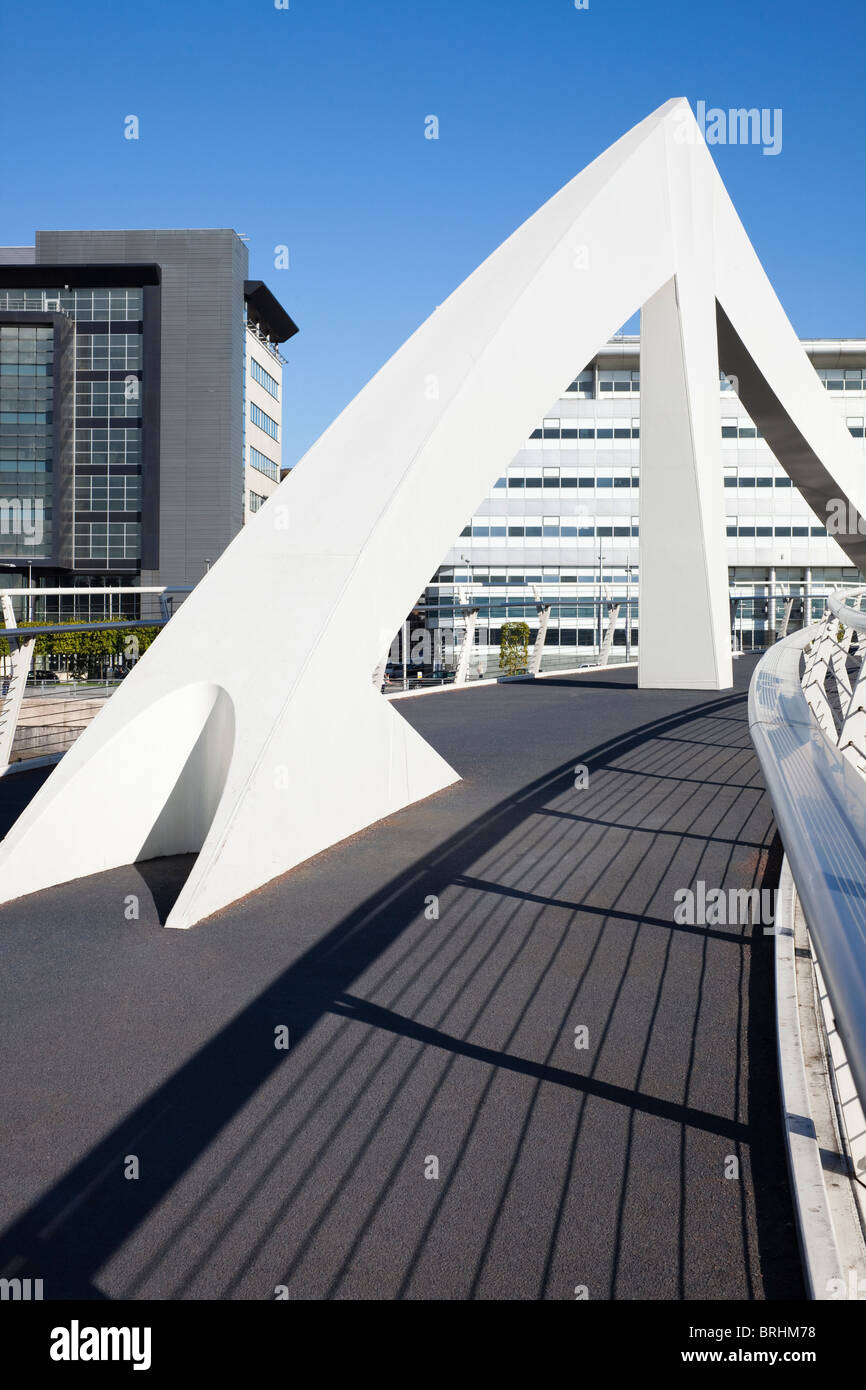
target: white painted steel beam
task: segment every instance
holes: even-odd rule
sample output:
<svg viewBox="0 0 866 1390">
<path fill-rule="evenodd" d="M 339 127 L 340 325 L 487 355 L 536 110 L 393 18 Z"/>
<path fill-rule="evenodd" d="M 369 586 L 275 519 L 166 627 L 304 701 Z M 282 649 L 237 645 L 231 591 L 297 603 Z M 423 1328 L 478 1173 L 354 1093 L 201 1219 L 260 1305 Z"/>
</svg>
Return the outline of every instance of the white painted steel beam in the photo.
<svg viewBox="0 0 866 1390">
<path fill-rule="evenodd" d="M 528 675 L 536 676 L 540 674 L 541 666 L 551 612 L 551 606 L 539 603 L 537 607 L 538 617 L 538 625 L 536 639 L 533 645 L 533 650 L 529 660 Z"/>
<path fill-rule="evenodd" d="M 454 684 L 459 686 L 466 683 L 470 658 L 473 650 L 475 634 L 478 620 L 478 608 L 469 608 L 464 611 L 464 635 L 455 673 Z"/>
<path fill-rule="evenodd" d="M 788 597 L 785 602 L 782 621 L 777 634 L 777 640 L 782 640 L 786 637 L 794 602 L 793 598 Z"/>
<path fill-rule="evenodd" d="M 31 802 L 0 847 L 0 896 L 6 900 L 76 877 L 158 855 L 197 851 L 197 859 L 167 921 L 172 927 L 190 926 L 337 841 L 456 780 L 458 775 L 371 685 L 385 631 L 395 632 L 496 477 L 565 385 L 639 307 L 648 306 L 641 515 L 641 681 L 724 688 L 732 682 L 723 613 L 726 582 L 719 487 L 718 366 L 739 376 L 740 397 L 797 485 L 820 514 L 827 496 L 846 497 L 866 515 L 866 487 L 857 447 L 831 405 L 756 259 L 685 100 L 670 101 L 617 141 L 517 229 L 419 328 L 336 419 L 216 563 Z M 661 621 L 660 562 L 679 582 L 681 612 Z M 854 538 L 848 554 L 866 569 L 866 540 Z M 246 596 L 252 583 L 273 597 L 267 605 L 252 604 Z M 662 514 L 667 466 L 676 479 L 665 495 L 677 522 Z M 663 379 L 659 354 L 671 347 L 670 377 Z M 673 431 L 669 458 L 661 445 L 666 427 Z M 241 629 L 245 660 L 236 659 Z"/>
<path fill-rule="evenodd" d="M 620 611 L 620 604 L 610 604 L 608 620 L 599 658 L 599 665 L 604 666 L 608 664 L 613 642 L 614 635 Z"/>
</svg>

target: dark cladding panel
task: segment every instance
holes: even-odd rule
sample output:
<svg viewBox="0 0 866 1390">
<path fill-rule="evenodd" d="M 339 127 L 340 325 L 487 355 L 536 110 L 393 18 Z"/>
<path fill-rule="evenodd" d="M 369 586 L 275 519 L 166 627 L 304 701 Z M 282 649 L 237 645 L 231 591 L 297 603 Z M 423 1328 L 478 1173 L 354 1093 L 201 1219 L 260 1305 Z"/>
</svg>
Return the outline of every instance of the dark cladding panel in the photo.
<svg viewBox="0 0 866 1390">
<path fill-rule="evenodd" d="M 161 270 L 160 467 L 158 500 L 151 497 L 144 506 L 152 522 L 156 504 L 160 523 L 158 574 L 142 560 L 143 582 L 196 583 L 204 574 L 207 560 L 213 562 L 241 528 L 243 520 L 243 449 L 244 287 L 248 271 L 248 252 L 243 242 L 229 229 L 198 231 L 186 230 L 37 232 L 37 261 L 85 264 L 126 261 L 157 264 Z"/>
</svg>

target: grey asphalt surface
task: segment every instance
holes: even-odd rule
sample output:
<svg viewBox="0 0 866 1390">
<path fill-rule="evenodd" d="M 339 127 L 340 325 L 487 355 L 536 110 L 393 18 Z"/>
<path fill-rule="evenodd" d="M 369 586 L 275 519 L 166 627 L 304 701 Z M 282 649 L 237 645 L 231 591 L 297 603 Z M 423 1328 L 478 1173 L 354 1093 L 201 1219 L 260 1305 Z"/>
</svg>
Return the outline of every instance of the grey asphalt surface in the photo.
<svg viewBox="0 0 866 1390">
<path fill-rule="evenodd" d="M 674 926 L 674 891 L 703 879 L 709 887 L 775 887 L 781 854 L 745 723 L 751 660 L 735 662 L 737 689 L 726 693 L 637 691 L 633 669 L 482 688 L 401 701 L 398 710 L 462 772 L 464 781 L 337 846 L 188 933 L 159 926 L 192 860 L 156 861 L 90 878 L 0 908 L 2 1095 L 0 1102 L 0 1274 L 43 1278 L 46 1298 L 272 1299 L 279 1285 L 293 1298 L 573 1299 L 578 1285 L 593 1299 L 791 1299 L 804 1297 L 781 1133 L 773 1021 L 772 940 L 759 926 Z M 0 830 L 3 834 L 44 773 L 0 781 Z M 590 788 L 574 789 L 575 765 L 588 765 Z M 126 920 L 128 894 L 140 898 L 140 920 Z M 280 1025 L 289 1028 L 289 1051 L 273 1046 Z M 578 1027 L 587 1029 L 588 1047 L 574 1047 Z"/>
</svg>

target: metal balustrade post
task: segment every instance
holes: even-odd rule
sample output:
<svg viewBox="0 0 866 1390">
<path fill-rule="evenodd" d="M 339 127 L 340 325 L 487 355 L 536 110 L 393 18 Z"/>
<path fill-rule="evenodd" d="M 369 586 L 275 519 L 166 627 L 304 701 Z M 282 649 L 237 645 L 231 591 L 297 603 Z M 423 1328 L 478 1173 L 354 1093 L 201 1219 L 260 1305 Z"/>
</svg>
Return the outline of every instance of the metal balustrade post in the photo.
<svg viewBox="0 0 866 1390">
<path fill-rule="evenodd" d="M 866 642 L 862 633 L 851 629 L 857 639 L 857 655 L 860 660 L 860 669 L 855 679 L 853 688 L 839 735 L 839 749 L 850 763 L 866 778 Z"/>
<path fill-rule="evenodd" d="M 742 596 L 738 595 L 729 595 L 730 622 L 731 636 L 731 644 L 732 656 L 737 656 L 741 655 L 741 649 L 738 649 L 737 642 L 737 630 L 736 625 L 742 600 Z"/>
<path fill-rule="evenodd" d="M 824 620 L 770 648 L 753 675 L 749 695 L 749 725 L 786 855 L 775 920 L 779 1014 L 779 1052 L 789 1152 L 798 1199 L 802 1243 L 811 1272 L 813 1298 L 825 1297 L 830 1285 L 812 1275 L 863 1265 L 862 1224 L 866 1214 L 863 1186 L 857 1182 L 866 1143 L 862 1108 L 866 1092 L 866 786 L 866 619 L 859 594 L 849 604 L 838 590 L 828 596 Z M 832 669 L 841 710 L 839 734 L 823 683 Z M 798 1077 L 804 1074 L 820 1102 L 810 1107 L 807 1088 L 796 1105 Z M 829 1169 L 822 1156 L 829 1152 L 839 1160 L 832 1188 L 822 1183 Z M 804 1118 L 812 1120 L 811 1149 L 804 1147 Z M 845 664 L 852 656 L 860 662 L 853 683 Z M 815 720 L 826 737 L 816 737 Z"/>
<path fill-rule="evenodd" d="M 599 662 L 600 666 L 607 666 L 612 646 L 614 633 L 621 608 L 621 604 L 610 604 L 608 622 L 600 654 Z"/>
<path fill-rule="evenodd" d="M 11 674 L 0 709 L 0 774 L 10 765 L 14 739 L 35 648 L 36 637 L 26 638 L 14 635 L 19 631 L 12 603 L 8 593 L 3 593 L 0 597 L 5 625 L 5 634 L 10 653 Z"/>
<path fill-rule="evenodd" d="M 838 627 L 839 620 L 831 614 L 824 621 L 819 633 L 811 643 L 805 666 L 802 685 L 805 696 L 819 725 L 827 736 L 835 743 L 838 736 L 835 720 L 826 695 L 825 684 L 826 675 L 833 651 L 835 639 L 832 632 Z"/>
<path fill-rule="evenodd" d="M 475 608 L 470 608 L 464 611 L 465 625 L 464 638 L 455 674 L 454 685 L 462 685 L 466 683 L 469 661 L 474 643 L 474 636 L 477 624 L 479 610 Z"/>
<path fill-rule="evenodd" d="M 844 695 L 849 702 L 852 695 L 852 687 L 847 671 L 847 660 L 854 629 L 843 626 L 844 630 L 841 640 L 835 639 L 830 661 L 830 665 L 840 693 L 840 699 Z"/>
<path fill-rule="evenodd" d="M 864 661 L 859 672 L 839 737 L 839 748 L 843 755 L 866 777 L 866 661 Z"/>
<path fill-rule="evenodd" d="M 111 586 L 82 589 L 75 586 L 62 586 L 33 590 L 0 590 L 0 606 L 6 627 L 0 631 L 9 643 L 11 678 L 3 680 L 5 694 L 0 697 L 0 774 L 9 769 L 13 745 L 38 637 L 42 634 L 91 632 L 164 626 L 172 615 L 167 595 L 185 595 L 192 591 L 189 586 L 148 586 L 121 588 Z M 88 599 L 88 614 L 93 598 L 109 599 L 109 616 L 112 598 L 117 597 L 120 603 L 127 597 L 140 598 L 145 606 L 151 595 L 158 595 L 161 618 L 138 617 L 126 619 L 119 615 L 106 621 L 43 622 L 32 629 L 18 627 L 12 600 L 16 598 L 35 598 L 41 599 L 71 597 L 77 603 L 83 598 Z M 77 681 L 72 681 L 71 688 L 74 693 L 77 689 Z M 67 683 L 64 694 L 71 692 Z M 106 694 L 111 693 L 106 683 Z"/>
<path fill-rule="evenodd" d="M 538 603 L 537 608 L 539 620 L 537 634 L 528 668 L 528 673 L 533 676 L 539 676 L 551 611 L 551 606 Z"/>
<path fill-rule="evenodd" d="M 794 599 L 790 596 L 786 599 L 783 614 L 782 621 L 777 633 L 777 641 L 781 641 L 786 637 L 793 606 Z"/>
</svg>

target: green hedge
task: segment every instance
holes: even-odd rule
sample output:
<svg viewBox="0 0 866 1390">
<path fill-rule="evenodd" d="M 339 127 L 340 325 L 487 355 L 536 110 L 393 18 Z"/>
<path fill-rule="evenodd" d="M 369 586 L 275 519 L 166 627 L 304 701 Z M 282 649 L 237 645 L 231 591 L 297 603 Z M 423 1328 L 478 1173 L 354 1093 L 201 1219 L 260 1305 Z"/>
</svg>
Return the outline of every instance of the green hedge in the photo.
<svg viewBox="0 0 866 1390">
<path fill-rule="evenodd" d="M 95 664 L 104 664 L 106 658 L 124 656 L 127 639 L 134 638 L 137 643 L 139 655 L 148 648 L 161 630 L 158 626 L 138 628 L 121 628 L 91 632 L 47 633 L 36 638 L 35 656 L 64 658 L 63 665 L 75 669 L 87 668 Z M 0 636 L 0 656 L 9 656 L 8 640 Z M 45 625 L 37 622 L 22 622 L 17 630 Z M 81 623 L 80 619 L 71 618 L 60 621 L 65 625 L 75 626 Z M 5 623 L 0 623 L 0 632 L 5 628 Z"/>
</svg>

